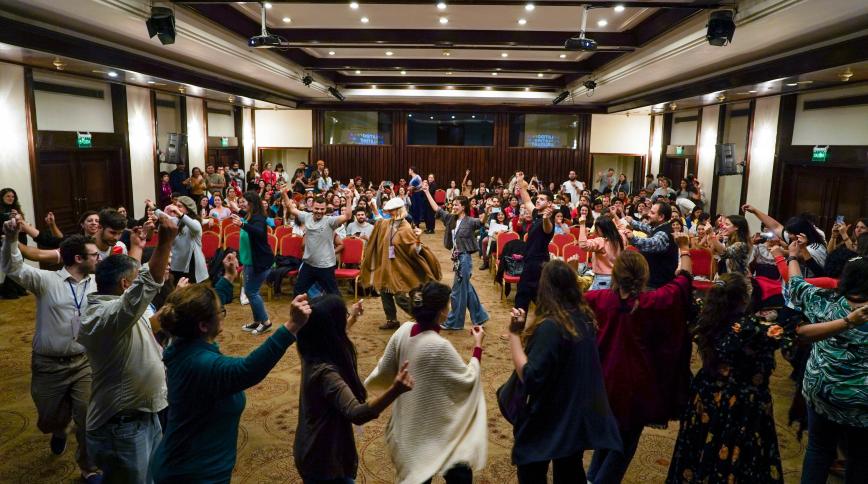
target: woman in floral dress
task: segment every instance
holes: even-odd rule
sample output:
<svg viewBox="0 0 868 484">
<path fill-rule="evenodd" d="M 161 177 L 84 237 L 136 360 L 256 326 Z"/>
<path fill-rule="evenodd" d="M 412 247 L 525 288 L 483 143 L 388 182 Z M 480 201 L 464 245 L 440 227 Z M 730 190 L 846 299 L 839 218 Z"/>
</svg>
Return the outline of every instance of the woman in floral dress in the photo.
<svg viewBox="0 0 868 484">
<path fill-rule="evenodd" d="M 784 342 L 782 327 L 762 322 L 757 316 L 745 314 L 750 300 L 750 284 L 743 274 L 733 272 L 722 275 L 710 291 L 696 323 L 691 329 L 704 363 L 691 384 L 691 397 L 683 416 L 666 483 L 719 483 L 742 482 L 754 484 L 783 482 L 782 472 L 771 397 L 768 386 L 769 377 L 775 366 L 774 352 Z"/>
</svg>

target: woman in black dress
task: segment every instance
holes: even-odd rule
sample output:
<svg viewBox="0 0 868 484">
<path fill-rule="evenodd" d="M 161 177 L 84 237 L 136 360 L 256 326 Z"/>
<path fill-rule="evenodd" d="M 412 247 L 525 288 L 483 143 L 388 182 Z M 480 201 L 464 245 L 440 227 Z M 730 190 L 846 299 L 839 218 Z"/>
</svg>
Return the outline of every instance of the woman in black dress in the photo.
<svg viewBox="0 0 868 484">
<path fill-rule="evenodd" d="M 742 274 L 733 272 L 722 275 L 710 291 L 697 322 L 691 330 L 702 357 L 703 365 L 692 381 L 690 399 L 683 416 L 666 483 L 687 483 L 700 482 L 715 483 L 744 482 L 754 484 L 783 482 L 782 471 L 771 398 L 768 386 L 769 378 L 775 366 L 774 352 L 785 342 L 789 343 L 780 326 L 767 323 L 746 312 L 750 299 L 749 282 Z"/>
</svg>

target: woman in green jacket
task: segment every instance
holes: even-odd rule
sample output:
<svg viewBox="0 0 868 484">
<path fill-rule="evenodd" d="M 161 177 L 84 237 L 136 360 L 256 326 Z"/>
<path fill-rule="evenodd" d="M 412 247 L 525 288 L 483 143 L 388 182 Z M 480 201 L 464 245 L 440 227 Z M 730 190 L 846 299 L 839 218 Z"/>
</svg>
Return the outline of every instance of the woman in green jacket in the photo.
<svg viewBox="0 0 868 484">
<path fill-rule="evenodd" d="M 164 353 L 167 376 L 169 408 L 168 422 L 163 437 L 150 463 L 150 470 L 155 483 L 229 482 L 236 460 L 236 447 L 239 420 L 246 403 L 244 390 L 261 382 L 276 364 L 295 340 L 295 336 L 306 323 L 311 310 L 305 294 L 293 299 L 290 319 L 253 352 L 244 358 L 226 356 L 220 353 L 215 339 L 222 330 L 225 313 L 214 290 L 204 285 L 192 285 L 173 291 L 158 314 L 162 329 L 175 338 Z"/>
</svg>

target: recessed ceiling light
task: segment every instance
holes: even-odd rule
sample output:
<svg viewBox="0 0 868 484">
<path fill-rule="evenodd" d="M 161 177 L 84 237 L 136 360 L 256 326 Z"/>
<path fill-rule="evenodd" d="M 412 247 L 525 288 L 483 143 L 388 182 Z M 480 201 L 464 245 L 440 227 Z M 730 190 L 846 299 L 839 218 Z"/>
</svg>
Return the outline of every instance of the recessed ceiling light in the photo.
<svg viewBox="0 0 868 484">
<path fill-rule="evenodd" d="M 447 72 L 447 75 L 452 75 L 453 73 L 454 72 L 451 71 Z"/>
<path fill-rule="evenodd" d="M 449 21 L 447 17 L 440 17 L 439 19 L 439 23 L 444 25 L 448 23 L 448 21 Z"/>
<path fill-rule="evenodd" d="M 360 19 L 361 23 L 366 24 L 369 22 L 369 18 L 367 17 L 363 17 Z"/>
<path fill-rule="evenodd" d="M 561 54 L 560 53 L 559 58 L 563 59 L 567 57 L 567 55 L 565 54 Z"/>
<path fill-rule="evenodd" d="M 437 8 L 440 10 L 444 10 L 448 7 L 447 6 L 445 2 L 440 2 L 437 4 Z"/>
<path fill-rule="evenodd" d="M 614 11 L 619 13 L 624 11 L 625 9 L 626 8 L 622 5 L 618 5 L 614 7 Z"/>
<path fill-rule="evenodd" d="M 328 54 L 329 55 L 333 56 L 334 55 L 337 53 L 334 51 L 329 51 Z"/>
<path fill-rule="evenodd" d="M 429 119 L 432 120 L 435 118 L 433 116 L 429 116 Z"/>
<path fill-rule="evenodd" d="M 504 52 L 502 54 L 501 52 L 501 57 L 504 58 L 508 57 L 508 53 Z"/>
<path fill-rule="evenodd" d="M 371 89 L 377 89 L 377 85 L 371 85 Z"/>
<path fill-rule="evenodd" d="M 268 2 L 266 2 L 262 5 L 267 9 L 271 9 L 272 8 L 272 4 Z"/>
<path fill-rule="evenodd" d="M 532 3 L 527 3 L 525 6 L 525 10 L 528 11 L 532 11 L 535 9 L 535 5 Z"/>
<path fill-rule="evenodd" d="M 499 74 L 496 72 L 492 72 L 491 74 L 492 76 L 496 76 Z"/>
<path fill-rule="evenodd" d="M 114 78 L 118 76 L 117 72 L 113 71 L 110 71 L 106 74 L 110 77 Z"/>
<path fill-rule="evenodd" d="M 351 2 L 349 5 L 351 9 L 357 9 L 359 8 L 359 4 L 356 2 Z"/>
<path fill-rule="evenodd" d="M 451 54 L 452 53 L 448 50 L 444 50 L 442 53 L 443 56 L 450 56 Z"/>
<path fill-rule="evenodd" d="M 477 117 L 474 115 L 471 116 L 473 120 L 474 119 Z"/>
<path fill-rule="evenodd" d="M 451 119 L 455 119 L 456 118 L 455 115 L 451 115 Z"/>
<path fill-rule="evenodd" d="M 387 56 L 392 56 L 393 54 L 393 52 L 391 51 L 386 51 L 385 54 Z"/>
<path fill-rule="evenodd" d="M 148 84 L 155 84 L 155 81 L 147 81 Z"/>
<path fill-rule="evenodd" d="M 492 87 L 491 86 L 487 86 L 486 85 L 485 90 L 492 90 Z"/>
<path fill-rule="evenodd" d="M 409 85 L 408 88 L 411 89 L 415 89 L 415 85 Z"/>
<path fill-rule="evenodd" d="M 524 89 L 526 92 L 530 91 L 530 88 L 529 87 L 525 87 Z"/>
<path fill-rule="evenodd" d="M 543 73 L 539 73 L 538 72 L 537 77 L 541 78 L 545 75 Z"/>
<path fill-rule="evenodd" d="M 408 114 L 409 119 L 410 118 L 414 117 L 413 116 L 412 112 L 411 114 Z"/>
<path fill-rule="evenodd" d="M 361 71 L 360 70 L 356 70 L 355 73 L 355 74 L 359 75 L 357 74 L 361 74 Z"/>
<path fill-rule="evenodd" d="M 793 87 L 798 86 L 798 83 L 794 83 L 796 82 L 792 83 L 787 83 L 786 85 L 790 87 Z"/>
<path fill-rule="evenodd" d="M 749 90 L 748 93 L 755 93 L 758 91 L 754 90 Z"/>
<path fill-rule="evenodd" d="M 454 89 L 454 86 L 450 85 L 446 86 L 447 89 Z M 453 117 L 454 119 L 454 116 Z"/>
<path fill-rule="evenodd" d="M 291 23 L 291 18 L 289 17 L 283 17 L 282 21 L 285 23 Z"/>
<path fill-rule="evenodd" d="M 403 70 L 401 71 L 400 72 L 401 75 L 406 75 L 407 73 L 407 72 Z"/>
<path fill-rule="evenodd" d="M 804 81 L 797 81 L 797 84 L 810 84 L 814 82 L 811 80 L 806 80 Z"/>
<path fill-rule="evenodd" d="M 608 25 L 608 21 L 606 19 L 602 19 L 598 21 L 597 24 L 600 27 L 604 27 Z"/>
<path fill-rule="evenodd" d="M 527 20 L 523 18 L 521 18 L 516 22 L 520 25 L 525 25 L 527 22 Z"/>
</svg>

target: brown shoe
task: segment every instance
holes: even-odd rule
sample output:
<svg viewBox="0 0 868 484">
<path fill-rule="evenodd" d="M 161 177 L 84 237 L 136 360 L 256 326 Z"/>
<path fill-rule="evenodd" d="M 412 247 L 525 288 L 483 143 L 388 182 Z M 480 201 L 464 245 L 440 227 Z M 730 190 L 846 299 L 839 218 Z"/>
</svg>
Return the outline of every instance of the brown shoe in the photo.
<svg viewBox="0 0 868 484">
<path fill-rule="evenodd" d="M 396 329 L 400 327 L 400 323 L 398 321 L 392 320 L 391 321 L 387 321 L 383 324 L 378 327 L 378 329 L 383 330 L 392 330 Z"/>
</svg>

